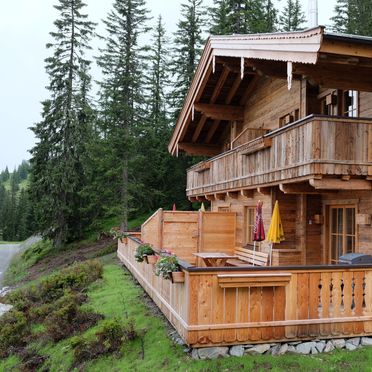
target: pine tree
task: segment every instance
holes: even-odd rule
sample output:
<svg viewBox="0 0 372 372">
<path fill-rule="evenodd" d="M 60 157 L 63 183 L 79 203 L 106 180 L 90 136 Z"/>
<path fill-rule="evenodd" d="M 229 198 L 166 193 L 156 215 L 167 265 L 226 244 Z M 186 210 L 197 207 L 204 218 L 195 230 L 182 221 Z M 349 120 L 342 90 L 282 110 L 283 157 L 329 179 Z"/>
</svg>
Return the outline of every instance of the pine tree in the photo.
<svg viewBox="0 0 372 372">
<path fill-rule="evenodd" d="M 356 34 L 367 36 L 372 36 L 372 5 L 371 1 L 367 0 L 337 0 L 337 3 L 335 7 L 335 11 L 336 15 L 330 19 L 333 21 L 333 28 L 335 31 L 343 33 Z"/>
<path fill-rule="evenodd" d="M 209 7 L 208 9 L 210 16 L 210 20 L 211 26 L 209 32 L 213 35 L 228 35 L 232 33 L 232 29 L 229 20 L 229 13 L 230 9 L 229 4 L 229 0 L 214 0 L 214 6 Z"/>
<path fill-rule="evenodd" d="M 202 5 L 202 0 L 187 0 L 186 3 L 181 4 L 181 19 L 178 23 L 174 41 L 174 54 L 173 58 L 172 71 L 174 78 L 174 88 L 172 94 L 172 105 L 173 115 L 176 120 L 178 116 L 191 83 L 201 54 L 204 41 L 202 35 L 205 21 L 203 16 L 204 8 Z"/>
<path fill-rule="evenodd" d="M 282 12 L 279 18 L 279 23 L 281 31 L 294 31 L 301 30 L 301 26 L 306 20 L 306 18 L 303 11 L 299 0 L 287 0 L 287 3 Z"/>
<path fill-rule="evenodd" d="M 94 31 L 94 24 L 88 20 L 83 11 L 86 5 L 82 0 L 60 0 L 55 7 L 59 13 L 59 17 L 54 23 L 56 30 L 50 33 L 54 41 L 46 46 L 53 51 L 52 56 L 46 59 L 46 70 L 49 76 L 49 83 L 48 87 L 51 98 L 43 102 L 42 121 L 36 124 L 32 129 L 37 139 L 37 145 L 31 150 L 32 158 L 31 197 L 34 204 L 39 227 L 44 234 L 52 239 L 57 248 L 70 239 L 76 238 L 81 230 L 78 216 L 81 203 L 77 200 L 84 183 L 84 168 L 83 159 L 86 148 L 88 128 L 88 123 L 80 118 L 82 113 L 86 111 L 87 101 L 85 87 L 89 86 L 90 77 L 88 73 L 90 62 L 85 56 L 85 52 L 90 49 L 89 43 Z"/>
<path fill-rule="evenodd" d="M 213 34 L 242 34 L 259 33 L 272 32 L 276 30 L 277 20 L 277 10 L 271 0 L 220 0 L 215 3 L 215 5 L 210 8 L 211 20 L 211 25 L 210 32 Z"/>
<path fill-rule="evenodd" d="M 111 205 L 120 205 L 121 227 L 125 232 L 128 228 L 128 217 L 130 206 L 130 191 L 131 185 L 130 164 L 133 151 L 133 140 L 138 134 L 138 129 L 145 113 L 143 111 L 144 97 L 143 93 L 145 62 L 145 52 L 147 48 L 139 45 L 139 38 L 150 30 L 147 25 L 148 15 L 144 0 L 115 0 L 112 11 L 108 15 L 105 21 L 107 36 L 104 38 L 106 45 L 98 59 L 98 63 L 102 70 L 104 78 L 101 84 L 102 92 L 100 100 L 101 106 L 100 129 L 104 138 L 102 145 L 107 149 L 105 164 L 101 164 L 103 173 L 110 182 L 111 194 L 106 191 L 106 197 Z"/>
<path fill-rule="evenodd" d="M 6 168 L 1 174 L 1 182 L 5 182 L 9 180 L 10 176 L 10 174 L 7 166 Z"/>
</svg>

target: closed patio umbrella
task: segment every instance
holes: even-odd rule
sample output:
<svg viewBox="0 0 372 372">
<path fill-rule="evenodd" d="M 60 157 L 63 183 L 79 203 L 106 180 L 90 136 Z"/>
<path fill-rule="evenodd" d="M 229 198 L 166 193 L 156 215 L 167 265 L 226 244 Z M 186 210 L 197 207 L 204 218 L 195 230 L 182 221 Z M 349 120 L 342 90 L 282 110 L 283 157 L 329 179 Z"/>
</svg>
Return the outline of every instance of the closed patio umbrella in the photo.
<svg viewBox="0 0 372 372">
<path fill-rule="evenodd" d="M 259 200 L 256 207 L 255 217 L 255 221 L 253 229 L 253 238 L 254 246 L 256 242 L 260 242 L 264 240 L 265 240 L 265 234 L 263 221 L 262 214 L 262 209 L 263 203 Z"/>
<path fill-rule="evenodd" d="M 262 207 L 263 203 L 259 200 L 256 207 L 255 217 L 255 221 L 253 229 L 253 239 L 252 239 L 254 243 L 254 253 L 256 250 L 256 242 L 260 242 L 264 240 L 265 238 L 265 234 L 263 221 L 262 214 Z M 254 260 L 255 256 L 254 258 L 253 256 L 253 262 Z"/>
<path fill-rule="evenodd" d="M 271 266 L 272 256 L 272 251 L 273 243 L 279 243 L 285 239 L 284 236 L 284 232 L 281 220 L 278 201 L 276 201 L 275 204 L 270 225 L 268 232 L 266 241 L 270 242 L 271 243 L 270 248 L 270 264 Z"/>
</svg>

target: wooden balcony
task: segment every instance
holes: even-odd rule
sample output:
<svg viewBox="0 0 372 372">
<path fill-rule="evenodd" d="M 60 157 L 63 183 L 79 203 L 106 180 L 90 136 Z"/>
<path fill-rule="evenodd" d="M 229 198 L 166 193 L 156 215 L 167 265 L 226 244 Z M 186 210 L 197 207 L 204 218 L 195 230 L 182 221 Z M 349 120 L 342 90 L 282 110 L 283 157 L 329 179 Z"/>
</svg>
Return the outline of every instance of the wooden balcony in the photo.
<svg viewBox="0 0 372 372">
<path fill-rule="evenodd" d="M 315 189 L 339 189 L 343 187 L 347 189 L 371 190 L 372 168 L 372 119 L 319 116 L 312 115 L 304 119 L 292 123 L 203 162 L 197 164 L 188 170 L 187 179 L 187 194 L 189 198 L 212 195 L 229 191 L 248 189 L 279 185 L 285 188 L 287 184 L 301 183 L 311 191 Z"/>
</svg>

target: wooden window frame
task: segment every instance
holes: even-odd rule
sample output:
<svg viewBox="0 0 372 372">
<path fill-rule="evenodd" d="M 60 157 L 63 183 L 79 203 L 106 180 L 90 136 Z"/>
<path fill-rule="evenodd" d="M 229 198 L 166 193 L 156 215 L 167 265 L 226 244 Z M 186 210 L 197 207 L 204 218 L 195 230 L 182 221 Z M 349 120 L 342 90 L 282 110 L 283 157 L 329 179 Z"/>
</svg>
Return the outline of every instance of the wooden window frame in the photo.
<svg viewBox="0 0 372 372">
<path fill-rule="evenodd" d="M 253 232 L 255 221 L 255 206 L 244 206 L 244 222 L 243 226 L 244 230 L 243 241 L 243 245 L 248 245 L 253 244 Z M 248 221 L 250 213 L 252 213 L 252 220 Z M 250 224 L 248 223 L 251 222 Z"/>
<path fill-rule="evenodd" d="M 331 233 L 332 225 L 332 209 L 343 209 L 343 232 L 342 236 L 343 242 L 343 250 L 342 254 L 345 254 L 345 242 L 346 236 L 354 236 L 354 248 L 353 252 L 358 252 L 358 226 L 356 223 L 356 216 L 358 212 L 358 207 L 356 203 L 350 202 L 342 204 L 340 203 L 334 203 L 330 202 L 330 203 L 326 205 L 326 220 L 327 222 L 325 232 L 326 252 L 327 250 L 328 259 L 324 262 L 328 262 L 330 264 L 334 264 L 338 262 L 332 258 L 332 231 Z M 346 234 L 346 218 L 345 214 L 347 208 L 353 208 L 355 212 L 354 221 L 354 234 Z"/>
</svg>

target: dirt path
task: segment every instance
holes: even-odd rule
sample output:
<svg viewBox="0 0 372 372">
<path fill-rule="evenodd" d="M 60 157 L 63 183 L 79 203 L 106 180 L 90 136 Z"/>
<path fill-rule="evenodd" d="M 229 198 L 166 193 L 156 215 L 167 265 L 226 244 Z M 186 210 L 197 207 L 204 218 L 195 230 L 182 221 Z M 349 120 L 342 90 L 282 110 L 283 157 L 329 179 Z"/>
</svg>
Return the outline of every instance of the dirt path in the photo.
<svg viewBox="0 0 372 372">
<path fill-rule="evenodd" d="M 1 290 L 3 276 L 6 270 L 7 269 L 12 258 L 16 253 L 18 253 L 21 248 L 21 244 L 0 244 L 0 288 Z"/>
</svg>

